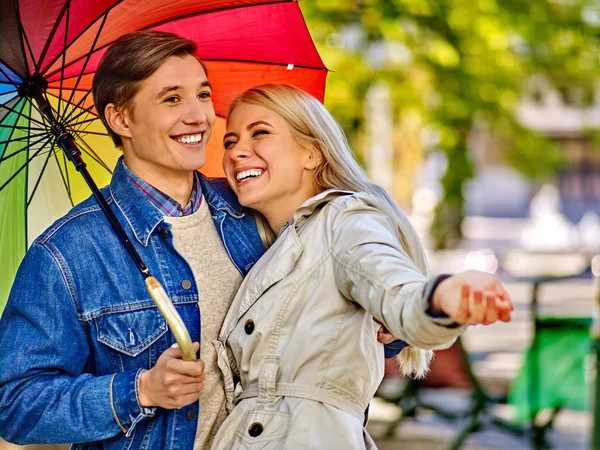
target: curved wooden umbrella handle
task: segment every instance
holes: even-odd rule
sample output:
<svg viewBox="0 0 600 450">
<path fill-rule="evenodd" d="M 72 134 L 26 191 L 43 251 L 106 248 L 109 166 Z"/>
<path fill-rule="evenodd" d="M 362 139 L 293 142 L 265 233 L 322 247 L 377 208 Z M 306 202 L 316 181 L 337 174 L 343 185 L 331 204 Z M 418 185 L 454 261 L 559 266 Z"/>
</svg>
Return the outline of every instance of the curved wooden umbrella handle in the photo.
<svg viewBox="0 0 600 450">
<path fill-rule="evenodd" d="M 148 291 L 159 310 L 166 320 L 178 344 L 183 356 L 183 360 L 188 361 L 194 361 L 197 359 L 189 333 L 179 314 L 163 288 L 156 278 L 151 276 L 146 278 L 145 283 Z"/>
</svg>

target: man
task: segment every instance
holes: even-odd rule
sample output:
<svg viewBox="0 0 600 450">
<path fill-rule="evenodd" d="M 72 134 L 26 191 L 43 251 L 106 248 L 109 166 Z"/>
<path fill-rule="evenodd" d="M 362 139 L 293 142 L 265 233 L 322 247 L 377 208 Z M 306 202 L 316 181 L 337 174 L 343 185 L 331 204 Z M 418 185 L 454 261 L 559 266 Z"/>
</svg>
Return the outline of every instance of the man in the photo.
<svg viewBox="0 0 600 450">
<path fill-rule="evenodd" d="M 168 33 L 136 32 L 117 39 L 104 55 L 94 76 L 93 91 L 96 108 L 115 144 L 123 149 L 109 187 L 102 190 L 115 214 L 152 274 L 160 281 L 182 317 L 193 339 L 202 343 L 198 362 L 183 361 L 165 322 L 145 290 L 144 281 L 93 197 L 78 205 L 36 239 L 23 260 L 0 324 L 0 437 L 15 443 L 81 443 L 74 448 L 135 449 L 207 449 L 226 415 L 223 385 L 212 341 L 216 340 L 226 313 L 242 279 L 265 250 L 252 213 L 243 211 L 224 180 L 206 180 L 195 171 L 205 164 L 206 147 L 215 119 L 206 69 L 196 57 L 195 43 Z"/>
<path fill-rule="evenodd" d="M 86 200 L 56 222 L 33 243 L 20 268 L 0 325 L 0 435 L 14 443 L 86 443 L 75 448 L 114 448 L 193 449 L 208 448 L 226 413 L 222 382 L 213 345 L 233 296 L 246 272 L 265 251 L 252 214 L 244 213 L 224 181 L 204 179 L 195 172 L 205 164 L 206 147 L 215 119 L 206 70 L 196 56 L 195 43 L 167 33 L 137 32 L 118 39 L 105 54 L 94 77 L 93 90 L 96 107 L 114 142 L 124 150 L 104 195 L 152 274 L 162 283 L 195 340 L 203 342 L 198 362 L 183 361 L 165 322 L 146 292 L 143 279 L 93 198 Z"/>
</svg>

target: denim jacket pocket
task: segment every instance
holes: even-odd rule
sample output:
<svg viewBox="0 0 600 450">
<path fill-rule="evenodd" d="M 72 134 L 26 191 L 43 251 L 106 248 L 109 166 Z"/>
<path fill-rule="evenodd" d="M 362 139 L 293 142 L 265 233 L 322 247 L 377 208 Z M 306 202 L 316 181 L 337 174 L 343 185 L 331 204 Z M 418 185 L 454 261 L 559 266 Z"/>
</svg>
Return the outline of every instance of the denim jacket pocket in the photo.
<svg viewBox="0 0 600 450">
<path fill-rule="evenodd" d="M 150 368 L 155 364 L 158 357 L 168 346 L 166 340 L 159 345 L 157 341 L 166 334 L 168 329 L 165 319 L 156 307 L 132 311 L 109 313 L 96 319 L 97 333 L 97 340 L 109 348 L 108 355 L 113 365 L 113 370 L 120 371 L 136 370 L 140 368 Z"/>
</svg>

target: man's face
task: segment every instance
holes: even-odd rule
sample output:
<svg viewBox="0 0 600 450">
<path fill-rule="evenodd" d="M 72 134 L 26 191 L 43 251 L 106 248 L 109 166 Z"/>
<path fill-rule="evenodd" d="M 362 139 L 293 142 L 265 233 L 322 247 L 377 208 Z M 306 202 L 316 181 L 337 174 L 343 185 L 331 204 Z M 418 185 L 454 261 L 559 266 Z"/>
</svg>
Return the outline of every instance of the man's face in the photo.
<svg viewBox="0 0 600 450">
<path fill-rule="evenodd" d="M 211 90 L 204 69 L 197 59 L 191 55 L 169 57 L 155 73 L 143 81 L 129 108 L 124 114 L 128 129 L 128 135 L 123 137 L 123 146 L 125 162 L 129 169 L 146 181 L 156 186 L 172 178 L 181 178 L 202 167 L 206 160 L 206 146 L 215 122 L 215 114 L 211 98 Z"/>
</svg>

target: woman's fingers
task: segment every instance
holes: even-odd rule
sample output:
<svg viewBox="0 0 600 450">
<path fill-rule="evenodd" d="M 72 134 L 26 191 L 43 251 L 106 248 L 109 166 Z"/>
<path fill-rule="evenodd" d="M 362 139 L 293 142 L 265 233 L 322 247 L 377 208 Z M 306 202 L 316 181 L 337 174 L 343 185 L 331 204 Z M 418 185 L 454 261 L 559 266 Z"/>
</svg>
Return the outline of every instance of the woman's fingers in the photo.
<svg viewBox="0 0 600 450">
<path fill-rule="evenodd" d="M 507 292 L 502 288 L 491 291 L 483 291 L 479 289 L 474 289 L 468 284 L 463 284 L 461 290 L 461 297 L 456 315 L 453 318 L 456 322 L 473 325 L 480 324 L 488 325 L 499 320 L 507 322 L 510 318 L 513 307 Z"/>
<path fill-rule="evenodd" d="M 456 315 L 453 319 L 454 320 L 459 323 L 467 323 L 470 317 L 470 300 L 471 288 L 469 284 L 463 284 L 461 288 L 461 295 L 458 309 Z"/>
<path fill-rule="evenodd" d="M 496 295 L 492 293 L 485 293 L 485 314 L 482 323 L 485 324 L 490 324 L 496 322 L 498 319 L 499 313 L 498 308 L 500 304 Z"/>
<path fill-rule="evenodd" d="M 476 324 L 482 323 L 484 319 L 486 311 L 485 310 L 485 306 L 483 296 L 483 292 L 477 289 L 472 291 L 472 308 L 470 318 L 470 322 Z"/>
</svg>

